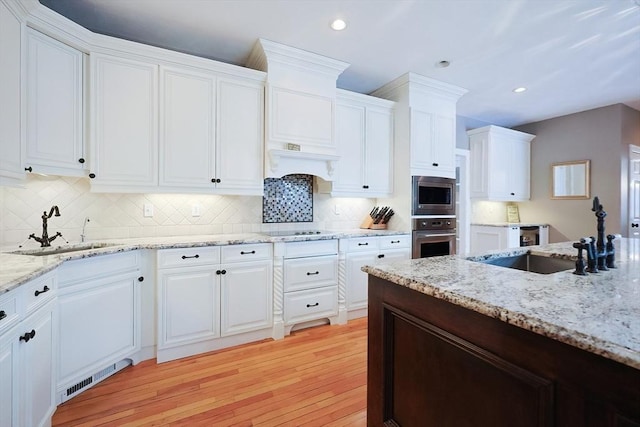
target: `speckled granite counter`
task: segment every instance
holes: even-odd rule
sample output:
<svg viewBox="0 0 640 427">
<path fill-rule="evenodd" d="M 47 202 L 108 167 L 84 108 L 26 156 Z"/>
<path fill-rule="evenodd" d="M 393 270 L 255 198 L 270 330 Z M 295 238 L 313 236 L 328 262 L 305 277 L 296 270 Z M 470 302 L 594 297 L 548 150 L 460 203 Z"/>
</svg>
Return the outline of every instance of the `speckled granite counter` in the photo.
<svg viewBox="0 0 640 427">
<path fill-rule="evenodd" d="M 493 252 L 468 259 L 455 256 L 448 256 L 405 261 L 373 267 L 365 266 L 363 270 L 372 275 L 539 334 L 605 357 L 640 370 L 640 240 L 622 239 L 616 242 L 616 269 L 580 277 L 567 271 L 544 275 L 474 262 L 481 259 L 529 252 L 552 257 L 571 258 L 577 255 L 570 242 Z"/>
<path fill-rule="evenodd" d="M 496 223 L 471 223 L 471 225 L 481 226 L 504 227 L 516 226 L 523 227 L 545 226 L 549 225 L 545 223 L 529 223 L 521 222 L 517 223 L 503 222 L 498 222 Z"/>
<path fill-rule="evenodd" d="M 265 234 L 255 233 L 185 236 L 101 240 L 92 243 L 105 246 L 84 250 L 45 256 L 20 255 L 9 252 L 15 252 L 17 248 L 4 248 L 0 253 L 0 294 L 7 292 L 47 272 L 52 270 L 65 261 L 109 254 L 140 249 L 161 249 L 260 243 L 291 242 L 347 238 L 356 237 L 394 235 L 407 235 L 411 233 L 397 231 L 356 229 L 354 230 L 326 231 L 321 234 L 305 235 L 270 236 Z M 61 247 L 74 247 L 71 243 Z"/>
</svg>

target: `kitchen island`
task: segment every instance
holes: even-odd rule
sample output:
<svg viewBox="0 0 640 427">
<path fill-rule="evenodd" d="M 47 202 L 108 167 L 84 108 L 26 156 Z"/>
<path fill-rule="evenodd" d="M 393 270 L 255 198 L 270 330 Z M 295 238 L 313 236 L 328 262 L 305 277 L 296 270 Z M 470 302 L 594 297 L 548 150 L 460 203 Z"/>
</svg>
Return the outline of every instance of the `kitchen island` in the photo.
<svg viewBox="0 0 640 427">
<path fill-rule="evenodd" d="M 583 276 L 574 275 L 571 270 L 548 274 L 539 274 L 486 264 L 480 261 L 528 252 L 554 258 L 573 258 L 577 253 L 570 242 L 493 252 L 469 258 L 450 256 L 421 259 L 362 269 L 369 274 L 368 424 L 412 426 L 640 426 L 640 240 L 622 239 L 616 242 L 616 269 Z"/>
</svg>

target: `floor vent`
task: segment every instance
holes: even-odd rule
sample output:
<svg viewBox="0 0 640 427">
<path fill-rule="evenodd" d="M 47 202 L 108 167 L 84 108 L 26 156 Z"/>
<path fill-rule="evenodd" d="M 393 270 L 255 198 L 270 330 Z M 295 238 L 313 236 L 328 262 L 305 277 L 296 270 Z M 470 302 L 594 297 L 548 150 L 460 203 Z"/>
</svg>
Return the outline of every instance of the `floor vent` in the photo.
<svg viewBox="0 0 640 427">
<path fill-rule="evenodd" d="M 70 399 L 86 389 L 96 384 L 133 363 L 130 359 L 125 359 L 110 365 L 103 369 L 69 387 L 59 395 L 59 400 L 58 404 L 62 403 Z"/>
</svg>

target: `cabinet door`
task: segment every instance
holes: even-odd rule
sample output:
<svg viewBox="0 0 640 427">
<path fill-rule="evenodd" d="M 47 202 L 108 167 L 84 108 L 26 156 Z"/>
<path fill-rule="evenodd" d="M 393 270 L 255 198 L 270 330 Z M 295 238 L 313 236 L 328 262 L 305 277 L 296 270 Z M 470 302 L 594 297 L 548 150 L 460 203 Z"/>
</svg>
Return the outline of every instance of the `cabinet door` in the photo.
<svg viewBox="0 0 640 427">
<path fill-rule="evenodd" d="M 266 328 L 272 326 L 272 260 L 246 263 L 231 264 L 224 266 L 221 284 L 221 335 L 226 336 Z"/>
<path fill-rule="evenodd" d="M 419 109 L 411 108 L 410 120 L 411 134 L 411 175 L 435 176 L 450 178 L 455 178 L 455 117 L 450 117 Z"/>
<path fill-rule="evenodd" d="M 24 176 L 21 122 L 21 38 L 22 26 L 19 19 L 7 8 L 4 3 L 0 2 L 0 108 L 2 112 L 0 116 L 0 184 L 17 184 Z"/>
<path fill-rule="evenodd" d="M 160 187 L 184 187 L 213 189 L 214 168 L 215 108 L 215 76 L 184 69 L 161 67 L 160 74 L 160 121 L 161 125 L 160 138 Z"/>
<path fill-rule="evenodd" d="M 471 251 L 480 253 L 482 252 L 499 249 L 501 248 L 501 241 L 503 238 L 501 231 L 502 227 L 479 226 L 471 225 Z"/>
<path fill-rule="evenodd" d="M 520 247 L 520 227 L 516 226 L 512 226 L 508 227 L 504 227 L 503 230 L 504 236 L 506 236 L 503 241 L 503 245 L 498 249 L 515 248 Z"/>
<path fill-rule="evenodd" d="M 336 107 L 336 139 L 337 149 L 341 159 L 337 163 L 332 190 L 336 192 L 349 192 L 364 193 L 364 184 L 365 138 L 365 108 L 358 105 L 350 105 L 342 103 L 338 103 Z"/>
<path fill-rule="evenodd" d="M 158 340 L 157 344 L 159 349 L 174 347 L 179 345 L 193 343 L 219 337 L 219 301 L 220 287 L 215 268 L 209 267 L 196 268 L 192 267 L 187 269 L 173 269 L 163 270 L 159 273 L 158 282 L 159 287 L 158 294 Z"/>
<path fill-rule="evenodd" d="M 363 265 L 371 265 L 375 263 L 377 259 L 377 252 L 366 252 L 362 253 L 348 254 L 346 258 L 346 306 L 347 310 L 353 310 L 367 307 L 368 295 L 368 274 L 360 270 Z"/>
<path fill-rule="evenodd" d="M 18 358 L 17 354 L 18 334 L 13 330 L 1 336 L 0 337 L 0 426 L 15 426 L 19 425 L 17 413 L 18 396 L 17 393 L 18 375 L 17 366 Z"/>
<path fill-rule="evenodd" d="M 24 389 L 20 399 L 20 411 L 23 421 L 20 425 L 27 426 L 37 426 L 48 425 L 55 409 L 54 386 L 54 359 L 53 354 L 54 332 L 54 303 L 52 302 L 39 310 L 20 324 L 18 332 L 22 336 L 28 332 L 32 337 L 27 341 L 19 340 L 19 350 L 21 362 L 21 384 Z"/>
<path fill-rule="evenodd" d="M 27 101 L 26 167 L 32 166 L 34 172 L 45 172 L 60 175 L 73 175 L 78 176 L 84 174 L 83 123 L 83 53 L 29 28 L 27 34 L 27 81 L 26 85 Z"/>
<path fill-rule="evenodd" d="M 413 169 L 421 170 L 430 169 L 432 161 L 431 142 L 433 131 L 432 124 L 433 126 L 432 114 L 415 108 L 411 108 L 410 113 L 410 126 L 411 150 L 410 165 L 412 169 L 412 175 L 427 175 L 425 174 L 414 174 Z"/>
<path fill-rule="evenodd" d="M 433 163 L 437 164 L 436 169 L 448 174 L 452 172 L 455 174 L 455 152 L 456 130 L 455 117 L 450 117 L 439 115 L 434 115 L 434 134 L 432 146 Z M 456 177 L 454 175 L 449 177 Z"/>
<path fill-rule="evenodd" d="M 129 187 L 155 187 L 158 183 L 157 162 L 158 164 L 157 135 L 158 124 L 157 89 L 158 72 L 157 65 L 100 54 L 91 54 L 91 94 L 92 140 L 95 156 L 92 162 L 92 172 L 96 173 L 93 184 Z"/>
<path fill-rule="evenodd" d="M 366 192 L 377 197 L 392 193 L 392 170 L 393 148 L 393 112 L 390 110 L 385 110 L 373 108 L 367 108 L 366 123 L 366 130 L 365 185 L 369 187 Z"/>
<path fill-rule="evenodd" d="M 218 102 L 217 115 L 216 160 L 216 189 L 226 194 L 246 194 L 263 195 L 263 149 L 264 145 L 263 132 L 264 88 L 261 83 L 249 82 L 219 78 L 217 96 Z"/>
<path fill-rule="evenodd" d="M 508 195 L 514 200 L 528 200 L 530 197 L 530 143 L 525 141 L 512 141 L 511 145 L 509 166 L 510 170 L 509 175 L 511 177 Z"/>
<path fill-rule="evenodd" d="M 93 374 L 109 364 L 114 363 L 136 352 L 140 347 L 140 296 L 137 273 L 95 281 L 75 286 L 76 291 L 58 296 L 59 310 L 59 353 L 58 388 L 67 387 L 80 376 Z"/>
</svg>

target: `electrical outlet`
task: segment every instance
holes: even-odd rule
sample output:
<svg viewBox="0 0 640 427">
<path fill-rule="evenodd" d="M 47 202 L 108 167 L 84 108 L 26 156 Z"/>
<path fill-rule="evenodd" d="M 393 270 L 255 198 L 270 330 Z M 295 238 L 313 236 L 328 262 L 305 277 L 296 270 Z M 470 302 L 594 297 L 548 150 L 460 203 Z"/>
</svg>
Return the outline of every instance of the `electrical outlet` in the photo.
<svg viewBox="0 0 640 427">
<path fill-rule="evenodd" d="M 201 206 L 198 204 L 194 204 L 196 205 L 192 205 L 191 213 L 192 217 L 200 217 L 201 215 Z"/>
<path fill-rule="evenodd" d="M 334 214 L 336 215 L 340 215 L 341 213 L 340 205 L 336 203 L 334 206 Z"/>
<path fill-rule="evenodd" d="M 143 206 L 143 216 L 146 217 L 153 217 L 154 213 L 154 208 L 153 204 L 149 203 L 145 203 Z"/>
</svg>

